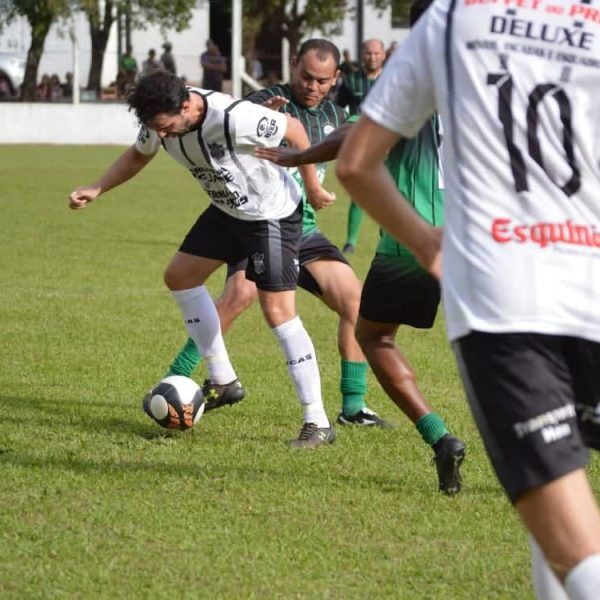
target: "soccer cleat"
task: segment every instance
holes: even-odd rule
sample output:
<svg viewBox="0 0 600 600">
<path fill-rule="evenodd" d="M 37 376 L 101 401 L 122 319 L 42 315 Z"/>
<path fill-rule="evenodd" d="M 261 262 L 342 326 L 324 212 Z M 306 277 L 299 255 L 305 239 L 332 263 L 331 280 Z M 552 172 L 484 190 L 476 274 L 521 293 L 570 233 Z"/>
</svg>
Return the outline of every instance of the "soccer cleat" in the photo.
<svg viewBox="0 0 600 600">
<path fill-rule="evenodd" d="M 346 254 L 350 254 L 354 253 L 355 249 L 355 245 L 354 245 L 350 243 L 346 243 L 343 247 L 342 252 Z"/>
<path fill-rule="evenodd" d="M 465 457 L 466 449 L 464 442 L 456 437 L 446 434 L 434 445 L 435 455 L 431 462 L 435 462 L 437 471 L 440 491 L 447 495 L 452 495 L 456 494 L 460 491 L 462 478 L 460 472 L 461 465 Z"/>
<path fill-rule="evenodd" d="M 241 401 L 245 397 L 245 392 L 238 378 L 227 384 L 215 384 L 206 379 L 202 387 L 202 391 L 205 401 L 205 412 L 227 405 L 232 405 Z"/>
<path fill-rule="evenodd" d="M 381 419 L 377 413 L 366 407 L 352 416 L 346 416 L 342 411 L 337 418 L 337 423 L 344 426 L 349 425 L 354 425 L 364 427 L 378 427 L 384 429 L 395 429 L 394 425 Z"/>
<path fill-rule="evenodd" d="M 314 423 L 304 423 L 300 430 L 298 438 L 290 441 L 289 444 L 290 448 L 299 449 L 313 449 L 319 445 L 324 444 L 330 444 L 334 442 L 336 436 L 333 427 L 320 428 Z"/>
</svg>

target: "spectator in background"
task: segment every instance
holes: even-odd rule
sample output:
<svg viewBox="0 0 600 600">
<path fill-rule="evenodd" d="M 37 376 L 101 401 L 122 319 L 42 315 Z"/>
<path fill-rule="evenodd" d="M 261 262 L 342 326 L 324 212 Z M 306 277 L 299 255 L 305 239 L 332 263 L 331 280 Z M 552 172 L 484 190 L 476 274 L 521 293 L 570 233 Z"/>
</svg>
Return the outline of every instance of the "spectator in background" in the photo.
<svg viewBox="0 0 600 600">
<path fill-rule="evenodd" d="M 117 76 L 117 95 L 119 98 L 123 96 L 131 84 L 135 81 L 138 71 L 138 65 L 136 60 L 132 55 L 132 47 L 128 44 L 125 54 L 122 55 L 119 61 L 119 72 Z"/>
<path fill-rule="evenodd" d="M 62 94 L 64 98 L 72 97 L 73 93 L 73 72 L 65 72 L 65 81 L 62 85 Z"/>
<path fill-rule="evenodd" d="M 162 67 L 173 74 L 177 74 L 176 64 L 172 52 L 172 44 L 167 41 L 162 44 L 163 52 L 160 58 L 160 62 L 162 63 Z"/>
<path fill-rule="evenodd" d="M 36 87 L 36 93 L 35 91 L 36 100 L 42 101 L 46 101 L 50 99 L 50 76 L 47 74 L 43 74 L 39 84 Z"/>
<path fill-rule="evenodd" d="M 63 97 L 63 93 L 62 86 L 58 74 L 54 73 L 50 78 L 49 83 L 49 99 L 53 101 L 59 100 Z"/>
<path fill-rule="evenodd" d="M 343 60 L 340 64 L 339 68 L 341 72 L 342 76 L 346 76 L 358 69 L 358 65 L 355 62 L 351 60 L 350 53 L 349 49 L 344 49 L 342 53 Z"/>
<path fill-rule="evenodd" d="M 162 68 L 162 64 L 159 59 L 156 58 L 156 52 L 153 48 L 148 51 L 148 56 L 146 60 L 143 61 L 143 65 L 142 70 L 144 75 L 145 75 L 155 70 Z"/>
<path fill-rule="evenodd" d="M 203 70 L 202 88 L 222 92 L 223 80 L 226 68 L 225 58 L 221 55 L 219 47 L 210 39 L 206 43 L 207 50 L 201 55 L 200 60 L 201 66 Z"/>
</svg>

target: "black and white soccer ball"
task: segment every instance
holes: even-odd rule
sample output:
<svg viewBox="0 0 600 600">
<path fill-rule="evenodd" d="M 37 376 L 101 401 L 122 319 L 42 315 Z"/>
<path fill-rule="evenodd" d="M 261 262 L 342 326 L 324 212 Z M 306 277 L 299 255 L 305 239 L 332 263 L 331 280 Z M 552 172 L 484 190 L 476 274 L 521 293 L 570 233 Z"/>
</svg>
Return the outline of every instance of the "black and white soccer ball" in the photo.
<svg viewBox="0 0 600 600">
<path fill-rule="evenodd" d="M 199 421 L 203 414 L 205 406 L 205 401 L 201 389 L 195 381 L 183 376 L 173 375 L 163 379 L 147 393 L 142 402 L 143 410 L 157 423 L 164 428 L 171 429 L 186 430 L 191 428 Z"/>
</svg>

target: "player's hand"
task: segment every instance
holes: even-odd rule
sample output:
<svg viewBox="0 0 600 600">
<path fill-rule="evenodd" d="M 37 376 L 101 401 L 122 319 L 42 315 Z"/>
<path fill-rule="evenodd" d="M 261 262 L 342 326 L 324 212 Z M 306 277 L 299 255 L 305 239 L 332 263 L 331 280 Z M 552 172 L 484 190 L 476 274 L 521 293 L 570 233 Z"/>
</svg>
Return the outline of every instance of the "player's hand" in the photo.
<svg viewBox="0 0 600 600">
<path fill-rule="evenodd" d="M 100 188 L 88 186 L 82 186 L 75 189 L 69 196 L 69 208 L 75 210 L 79 210 L 84 208 L 101 194 Z"/>
<path fill-rule="evenodd" d="M 307 190 L 307 198 L 309 203 L 315 210 L 319 210 L 333 204 L 336 198 L 335 194 L 328 191 L 321 187 L 319 187 L 313 190 Z"/>
<path fill-rule="evenodd" d="M 264 101 L 262 106 L 266 107 L 275 111 L 279 111 L 281 107 L 289 103 L 289 100 L 282 96 L 274 96 Z"/>
<path fill-rule="evenodd" d="M 255 155 L 259 158 L 267 160 L 283 167 L 294 167 L 302 164 L 299 159 L 300 151 L 290 148 L 283 147 L 271 148 L 257 147 L 255 150 Z"/>
</svg>

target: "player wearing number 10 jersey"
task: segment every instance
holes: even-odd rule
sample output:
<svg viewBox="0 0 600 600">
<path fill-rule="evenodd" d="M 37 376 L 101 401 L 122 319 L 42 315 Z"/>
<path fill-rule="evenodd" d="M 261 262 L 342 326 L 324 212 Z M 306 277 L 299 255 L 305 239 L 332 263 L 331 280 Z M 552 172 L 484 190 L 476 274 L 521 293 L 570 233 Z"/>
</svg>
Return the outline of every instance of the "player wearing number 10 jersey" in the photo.
<svg viewBox="0 0 600 600">
<path fill-rule="evenodd" d="M 401 137 L 413 137 L 436 109 L 441 115 L 445 133 L 446 224 L 444 229 L 442 289 L 449 332 L 471 408 L 496 473 L 532 536 L 538 598 L 597 599 L 600 588 L 600 513 L 586 477 L 587 447 L 600 449 L 600 142 L 600 28 L 598 3 L 536 0 L 485 2 L 478 0 L 437 0 L 418 23 L 404 45 L 393 56 L 362 108 L 363 117 L 346 139 L 338 160 L 338 174 L 351 194 L 390 232 L 403 241 L 432 272 L 440 274 L 440 231 L 420 220 L 400 198 L 382 165 L 387 151 Z"/>
</svg>

